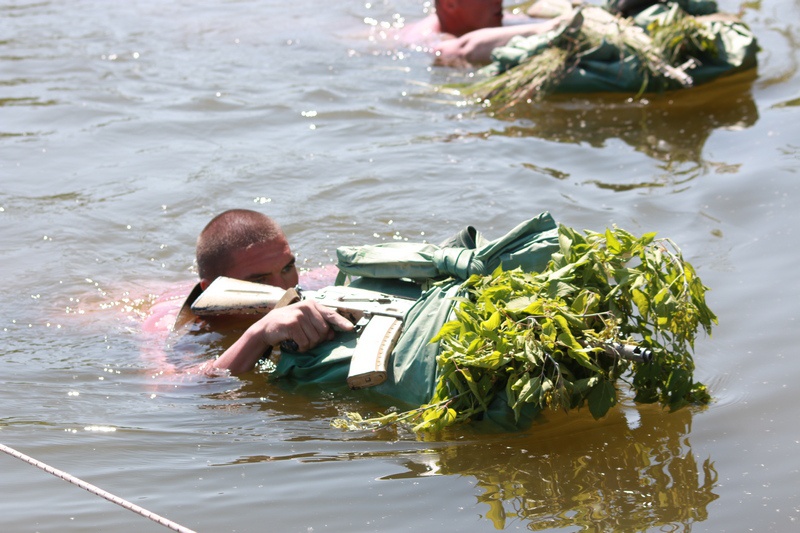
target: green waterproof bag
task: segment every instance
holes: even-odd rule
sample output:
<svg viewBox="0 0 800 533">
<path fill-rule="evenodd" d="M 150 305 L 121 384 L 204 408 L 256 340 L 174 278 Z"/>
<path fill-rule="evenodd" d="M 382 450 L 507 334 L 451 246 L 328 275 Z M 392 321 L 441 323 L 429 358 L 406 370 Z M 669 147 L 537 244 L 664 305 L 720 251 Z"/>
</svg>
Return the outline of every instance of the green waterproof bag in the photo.
<svg viewBox="0 0 800 533">
<path fill-rule="evenodd" d="M 391 356 L 387 381 L 371 389 L 375 392 L 412 405 L 419 405 L 429 401 L 433 393 L 437 375 L 436 357 L 439 349 L 438 344 L 429 343 L 445 323 L 453 318 L 453 298 L 460 295 L 462 282 L 474 274 L 487 275 L 501 265 L 506 269 L 521 268 L 527 271 L 538 271 L 544 268 L 558 245 L 557 225 L 549 213 L 543 213 L 522 223 L 499 239 L 487 241 L 477 233 L 473 234 L 474 248 L 447 245 L 439 246 L 429 244 L 395 243 L 340 248 L 337 252 L 340 275 L 337 285 L 349 279 L 355 285 L 397 294 L 397 287 L 403 285 L 402 280 L 411 280 L 425 288 L 405 318 L 402 333 Z M 301 354 L 284 352 L 275 372 L 275 376 L 293 379 L 300 383 L 333 383 L 344 384 L 354 343 L 352 335 L 343 335 L 339 340 L 319 346 L 312 352 Z"/>
</svg>

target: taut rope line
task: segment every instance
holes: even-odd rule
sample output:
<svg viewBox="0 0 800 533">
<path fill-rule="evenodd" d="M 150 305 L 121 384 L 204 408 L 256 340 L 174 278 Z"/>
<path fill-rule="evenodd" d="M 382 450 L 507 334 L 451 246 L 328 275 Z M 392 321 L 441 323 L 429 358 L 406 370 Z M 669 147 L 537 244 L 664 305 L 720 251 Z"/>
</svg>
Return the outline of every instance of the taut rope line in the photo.
<svg viewBox="0 0 800 533">
<path fill-rule="evenodd" d="M 12 456 L 22 460 L 55 476 L 78 486 L 90 492 L 160 524 L 172 530 L 182 533 L 197 533 L 194 531 L 114 495 L 87 482 L 81 480 L 67 473 L 52 467 L 3 444 L 0 442 L 0 450 Z"/>
</svg>

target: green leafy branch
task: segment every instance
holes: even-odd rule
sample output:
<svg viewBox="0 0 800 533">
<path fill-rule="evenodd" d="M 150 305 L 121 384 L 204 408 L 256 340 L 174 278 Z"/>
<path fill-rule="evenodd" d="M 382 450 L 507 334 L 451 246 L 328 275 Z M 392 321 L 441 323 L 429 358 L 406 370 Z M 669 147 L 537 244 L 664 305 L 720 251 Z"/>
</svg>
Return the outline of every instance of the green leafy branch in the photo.
<svg viewBox="0 0 800 533">
<path fill-rule="evenodd" d="M 618 381 L 624 381 L 634 390 L 636 402 L 659 403 L 674 410 L 690 403 L 705 403 L 711 400 L 704 385 L 693 381 L 694 362 L 691 354 L 699 329 L 709 334 L 717 319 L 705 303 L 706 288 L 674 242 L 648 233 L 638 238 L 619 228 L 581 234 L 565 226 L 559 226 L 559 251 L 553 254 L 547 267 L 540 273 L 498 269 L 489 276 L 474 275 L 463 284 L 454 319 L 444 325 L 432 342 L 440 342 L 437 383 L 431 402 L 413 410 L 370 419 L 354 419 L 355 426 L 406 424 L 416 432 L 435 432 L 452 425 L 479 418 L 496 408 L 510 408 L 518 421 L 524 412 L 531 416 L 547 408 L 569 410 L 587 405 L 594 418 L 603 417 L 616 402 Z M 641 345 L 652 352 L 652 358 L 633 356 L 632 347 Z"/>
</svg>

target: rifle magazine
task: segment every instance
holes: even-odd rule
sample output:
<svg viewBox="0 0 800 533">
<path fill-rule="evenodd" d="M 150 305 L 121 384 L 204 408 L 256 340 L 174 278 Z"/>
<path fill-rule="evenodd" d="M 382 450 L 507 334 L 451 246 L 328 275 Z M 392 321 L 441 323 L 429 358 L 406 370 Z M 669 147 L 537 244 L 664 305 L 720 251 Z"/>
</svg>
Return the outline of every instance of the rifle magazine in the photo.
<svg viewBox="0 0 800 533">
<path fill-rule="evenodd" d="M 402 328 L 402 319 L 388 316 L 376 315 L 369 320 L 357 342 L 351 361 L 347 382 L 348 386 L 352 389 L 360 389 L 378 385 L 386 381 L 389 357 L 399 338 Z"/>
</svg>

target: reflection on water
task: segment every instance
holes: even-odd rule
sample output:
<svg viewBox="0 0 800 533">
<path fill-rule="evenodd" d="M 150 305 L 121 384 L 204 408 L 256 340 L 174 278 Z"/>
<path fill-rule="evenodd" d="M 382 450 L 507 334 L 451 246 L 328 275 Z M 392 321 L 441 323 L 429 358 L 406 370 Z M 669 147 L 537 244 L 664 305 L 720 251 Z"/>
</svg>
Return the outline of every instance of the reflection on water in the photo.
<svg viewBox="0 0 800 533">
<path fill-rule="evenodd" d="M 635 407 L 628 399 L 601 421 L 596 421 L 586 412 L 550 414 L 527 433 L 509 434 L 486 433 L 473 426 L 457 428 L 440 441 L 420 442 L 412 435 L 360 432 L 341 432 L 327 428 L 327 421 L 348 409 L 364 410 L 366 401 L 358 406 L 351 396 L 331 392 L 271 394 L 267 397 L 257 382 L 249 382 L 232 394 L 214 395 L 215 400 L 272 413 L 279 420 L 307 420 L 299 433 L 285 440 L 309 446 L 235 458 L 227 464 L 236 465 L 280 461 L 311 463 L 378 459 L 404 468 L 378 479 L 386 482 L 434 476 L 470 477 L 475 479 L 477 512 L 500 530 L 522 521 L 529 530 L 561 530 L 632 531 L 658 528 L 689 530 L 693 524 L 708 519 L 708 505 L 719 497 L 714 491 L 719 477 L 711 458 L 696 458 L 690 442 L 693 411 L 687 408 L 671 413 L 650 405 Z M 342 441 L 349 441 L 348 451 L 342 451 Z"/>
<path fill-rule="evenodd" d="M 688 436 L 691 429 L 691 414 L 686 410 L 669 415 L 653 410 L 636 430 L 607 426 L 602 430 L 585 428 L 552 436 L 543 443 L 535 433 L 528 438 L 528 442 L 508 446 L 504 443 L 493 446 L 490 451 L 478 450 L 465 454 L 463 448 L 450 448 L 442 453 L 442 474 L 474 475 L 484 492 L 478 499 L 490 508 L 484 515 L 499 529 L 507 527 L 512 520 L 526 520 L 530 530 L 577 527 L 582 530 L 613 531 L 645 530 L 667 526 L 686 530 L 694 523 L 707 519 L 707 505 L 718 497 L 713 491 L 718 476 L 710 459 L 705 459 L 700 465 L 692 453 Z M 478 454 L 494 459 L 491 463 L 476 461 Z"/>
<path fill-rule="evenodd" d="M 618 139 L 650 157 L 663 163 L 664 170 L 676 174 L 669 179 L 674 183 L 693 178 L 708 171 L 727 172 L 734 170 L 725 164 L 708 161 L 703 158 L 703 148 L 710 135 L 717 129 L 740 130 L 753 126 L 758 121 L 758 111 L 752 95 L 752 85 L 756 78 L 755 72 L 746 72 L 690 91 L 648 96 L 642 99 L 624 98 L 617 95 L 565 96 L 551 97 L 542 102 L 516 106 L 506 113 L 494 113 L 495 117 L 509 124 L 504 128 L 473 134 L 485 138 L 493 136 L 522 137 L 533 137 L 556 142 L 604 147 L 609 140 Z M 626 188 L 662 186 L 660 182 L 643 182 Z M 597 186 L 613 188 L 617 185 L 597 182 Z M 677 164 L 695 163 L 687 170 Z M 559 180 L 564 176 L 554 175 Z"/>
<path fill-rule="evenodd" d="M 782 102 L 774 105 L 775 108 L 791 107 L 800 106 L 800 98 L 794 98 L 796 99 L 791 99 L 785 102 Z"/>
</svg>

